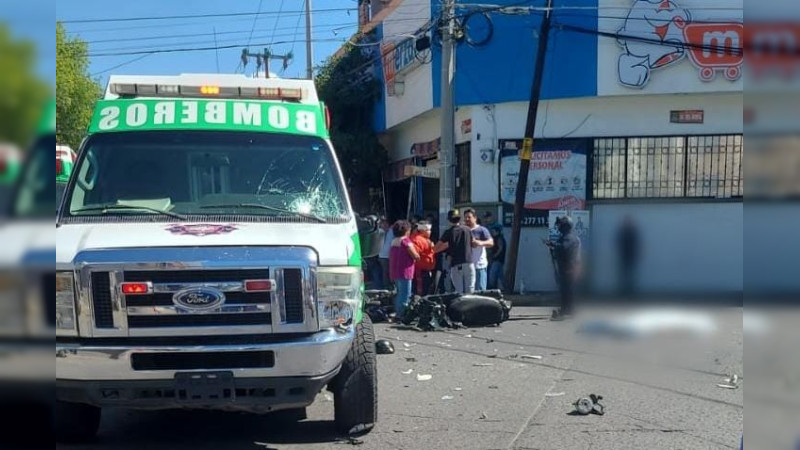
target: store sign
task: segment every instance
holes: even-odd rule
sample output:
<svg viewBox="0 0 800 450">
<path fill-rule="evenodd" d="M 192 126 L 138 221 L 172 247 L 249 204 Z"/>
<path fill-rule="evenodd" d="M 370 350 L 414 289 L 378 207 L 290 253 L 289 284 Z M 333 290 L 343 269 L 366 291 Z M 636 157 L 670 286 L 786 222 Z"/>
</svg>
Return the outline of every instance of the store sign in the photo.
<svg viewBox="0 0 800 450">
<path fill-rule="evenodd" d="M 522 226 L 547 227 L 548 211 L 553 210 L 583 210 L 586 205 L 586 188 L 587 154 L 591 146 L 591 139 L 565 139 L 563 140 L 538 140 L 534 142 L 531 159 L 524 205 L 525 213 L 521 220 Z M 504 220 L 506 225 L 510 225 L 516 193 L 520 164 L 520 151 L 523 147 L 523 140 L 500 140 L 501 156 L 501 195 L 504 206 Z"/>
<path fill-rule="evenodd" d="M 384 169 L 384 182 L 395 182 L 403 180 L 409 177 L 409 176 L 405 174 L 405 170 L 406 166 L 413 165 L 413 157 L 404 159 L 392 162 Z"/>
<path fill-rule="evenodd" d="M 411 38 L 407 38 L 397 43 L 385 44 L 381 46 L 381 53 L 383 57 L 384 80 L 390 95 L 394 95 L 394 81 L 400 76 L 412 70 L 421 64 L 416 55 L 415 39 Z"/>
<path fill-rule="evenodd" d="M 693 20 L 693 13 L 670 0 L 659 1 L 645 0 L 635 0 L 619 32 L 618 42 L 623 48 L 623 53 L 619 55 L 617 67 L 619 83 L 628 88 L 644 88 L 648 83 L 654 70 L 673 66 L 688 57 L 697 68 L 699 78 L 703 81 L 713 81 L 720 72 L 728 81 L 735 81 L 740 78 L 744 54 L 743 50 L 745 29 L 743 23 L 707 20 Z"/>
<path fill-rule="evenodd" d="M 461 126 L 461 133 L 465 135 L 469 134 L 472 130 L 472 123 L 471 119 L 467 119 L 462 121 Z"/>
<path fill-rule="evenodd" d="M 426 178 L 439 179 L 440 171 L 438 167 L 407 166 L 406 166 L 404 170 L 404 175 L 408 177 L 419 177 Z"/>
<path fill-rule="evenodd" d="M 428 159 L 433 158 L 437 156 L 440 148 L 440 139 L 438 138 L 431 141 L 413 144 L 411 150 L 411 154 L 416 157 L 424 159 Z"/>
<path fill-rule="evenodd" d="M 671 110 L 670 113 L 670 123 L 693 124 L 702 124 L 704 121 L 704 110 Z"/>
</svg>

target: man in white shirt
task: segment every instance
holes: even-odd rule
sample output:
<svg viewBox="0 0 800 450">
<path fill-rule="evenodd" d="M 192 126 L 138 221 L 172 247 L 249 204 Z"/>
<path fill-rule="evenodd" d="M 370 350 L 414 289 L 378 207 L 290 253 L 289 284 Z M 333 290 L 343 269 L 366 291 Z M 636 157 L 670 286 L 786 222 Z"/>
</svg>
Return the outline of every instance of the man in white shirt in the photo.
<svg viewBox="0 0 800 450">
<path fill-rule="evenodd" d="M 378 255 L 382 273 L 382 284 L 383 289 L 391 289 L 391 284 L 389 278 L 389 256 L 391 244 L 395 237 L 390 224 L 386 218 L 381 218 L 380 227 L 385 232 L 383 243 L 380 251 Z"/>
<path fill-rule="evenodd" d="M 474 209 L 466 209 L 464 213 L 464 219 L 465 225 L 472 231 L 472 262 L 474 263 L 476 275 L 474 291 L 485 291 L 487 288 L 488 274 L 488 261 L 486 249 L 491 247 L 495 244 L 487 228 L 477 224 L 477 217 Z"/>
</svg>

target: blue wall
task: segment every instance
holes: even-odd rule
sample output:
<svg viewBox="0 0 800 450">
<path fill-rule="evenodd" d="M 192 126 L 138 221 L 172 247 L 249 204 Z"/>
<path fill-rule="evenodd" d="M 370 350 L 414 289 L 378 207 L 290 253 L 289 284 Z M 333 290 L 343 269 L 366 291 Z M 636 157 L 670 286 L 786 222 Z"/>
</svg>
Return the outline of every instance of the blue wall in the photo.
<svg viewBox="0 0 800 450">
<path fill-rule="evenodd" d="M 458 44 L 456 52 L 455 96 L 456 105 L 463 105 L 517 101 L 525 101 L 529 99 L 538 41 L 538 32 L 543 16 L 541 11 L 526 15 L 507 15 L 494 12 L 490 14 L 494 28 L 493 36 L 488 44 L 482 47 L 473 47 L 464 42 Z M 596 9 L 573 9 L 554 11 L 544 71 L 542 98 L 546 99 L 593 96 L 597 95 L 597 35 L 558 29 L 557 24 L 567 24 L 593 30 L 597 29 Z M 434 108 L 439 106 L 440 92 L 441 48 L 434 45 L 433 52 L 432 90 Z M 561 6 L 597 8 L 597 0 L 554 0 L 555 9 Z M 432 17 L 438 17 L 440 2 L 432 1 Z M 519 5 L 519 0 L 498 0 L 491 3 Z M 545 0 L 531 2 L 529 6 L 545 6 Z M 465 8 L 457 8 L 457 14 L 464 14 Z M 458 4 L 467 4 L 458 0 Z"/>
</svg>

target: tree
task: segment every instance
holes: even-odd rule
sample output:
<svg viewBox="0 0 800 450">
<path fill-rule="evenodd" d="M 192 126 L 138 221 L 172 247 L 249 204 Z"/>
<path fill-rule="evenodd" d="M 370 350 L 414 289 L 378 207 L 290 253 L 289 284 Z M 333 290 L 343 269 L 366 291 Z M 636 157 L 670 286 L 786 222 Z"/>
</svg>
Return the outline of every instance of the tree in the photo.
<svg viewBox="0 0 800 450">
<path fill-rule="evenodd" d="M 0 96 L 0 141 L 11 142 L 24 149 L 29 145 L 43 112 L 47 99 L 51 95 L 49 85 L 35 74 L 36 53 L 35 45 L 31 42 L 23 40 L 14 40 L 6 26 L 0 24 L 0 83 L 2 90 Z"/>
<path fill-rule="evenodd" d="M 361 48 L 351 45 L 339 56 L 333 56 L 323 64 L 315 80 L 319 95 L 331 112 L 330 134 L 346 179 L 354 207 L 357 211 L 375 212 L 369 194 L 371 188 L 380 188 L 382 181 L 381 173 L 388 160 L 386 152 L 371 125 L 374 103 L 381 94 L 380 82 L 369 75 L 373 62 L 370 56 L 362 53 Z"/>
<path fill-rule="evenodd" d="M 102 91 L 99 83 L 91 78 L 88 73 L 88 44 L 79 38 L 68 38 L 62 23 L 56 23 L 56 103 L 57 125 L 57 142 L 77 149 L 86 132 L 92 113 L 94 103 L 99 99 Z"/>
</svg>

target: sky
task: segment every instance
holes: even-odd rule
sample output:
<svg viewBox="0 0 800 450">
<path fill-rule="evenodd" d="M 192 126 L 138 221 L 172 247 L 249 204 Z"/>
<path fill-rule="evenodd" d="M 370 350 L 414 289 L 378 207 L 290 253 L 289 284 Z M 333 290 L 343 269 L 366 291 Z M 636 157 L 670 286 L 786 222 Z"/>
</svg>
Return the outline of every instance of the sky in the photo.
<svg viewBox="0 0 800 450">
<path fill-rule="evenodd" d="M 55 83 L 55 30 L 52 19 L 55 8 L 56 0 L 0 0 L 0 22 L 9 25 L 13 38 L 29 40 L 35 43 L 37 52 L 37 73 L 54 87 Z"/>
<path fill-rule="evenodd" d="M 284 72 L 279 61 L 272 62 L 270 71 L 284 77 L 305 77 L 306 67 L 304 0 L 114 0 L 59 0 L 55 8 L 57 21 L 63 21 L 69 36 L 81 38 L 89 43 L 90 64 L 89 73 L 105 85 L 110 74 L 147 75 L 167 75 L 185 73 L 242 73 L 241 52 L 246 47 L 255 52 L 262 52 L 265 46 L 270 46 L 273 54 L 282 54 L 291 51 L 295 57 Z M 357 29 L 357 0 L 312 0 L 313 64 L 317 66 L 338 49 Z M 251 13 L 239 16 L 111 22 L 74 23 L 70 21 L 83 20 L 214 14 L 232 14 Z M 221 46 L 232 46 L 228 49 L 148 54 L 120 54 L 169 49 L 191 49 Z M 249 76 L 255 69 L 255 59 L 244 69 Z"/>
</svg>

